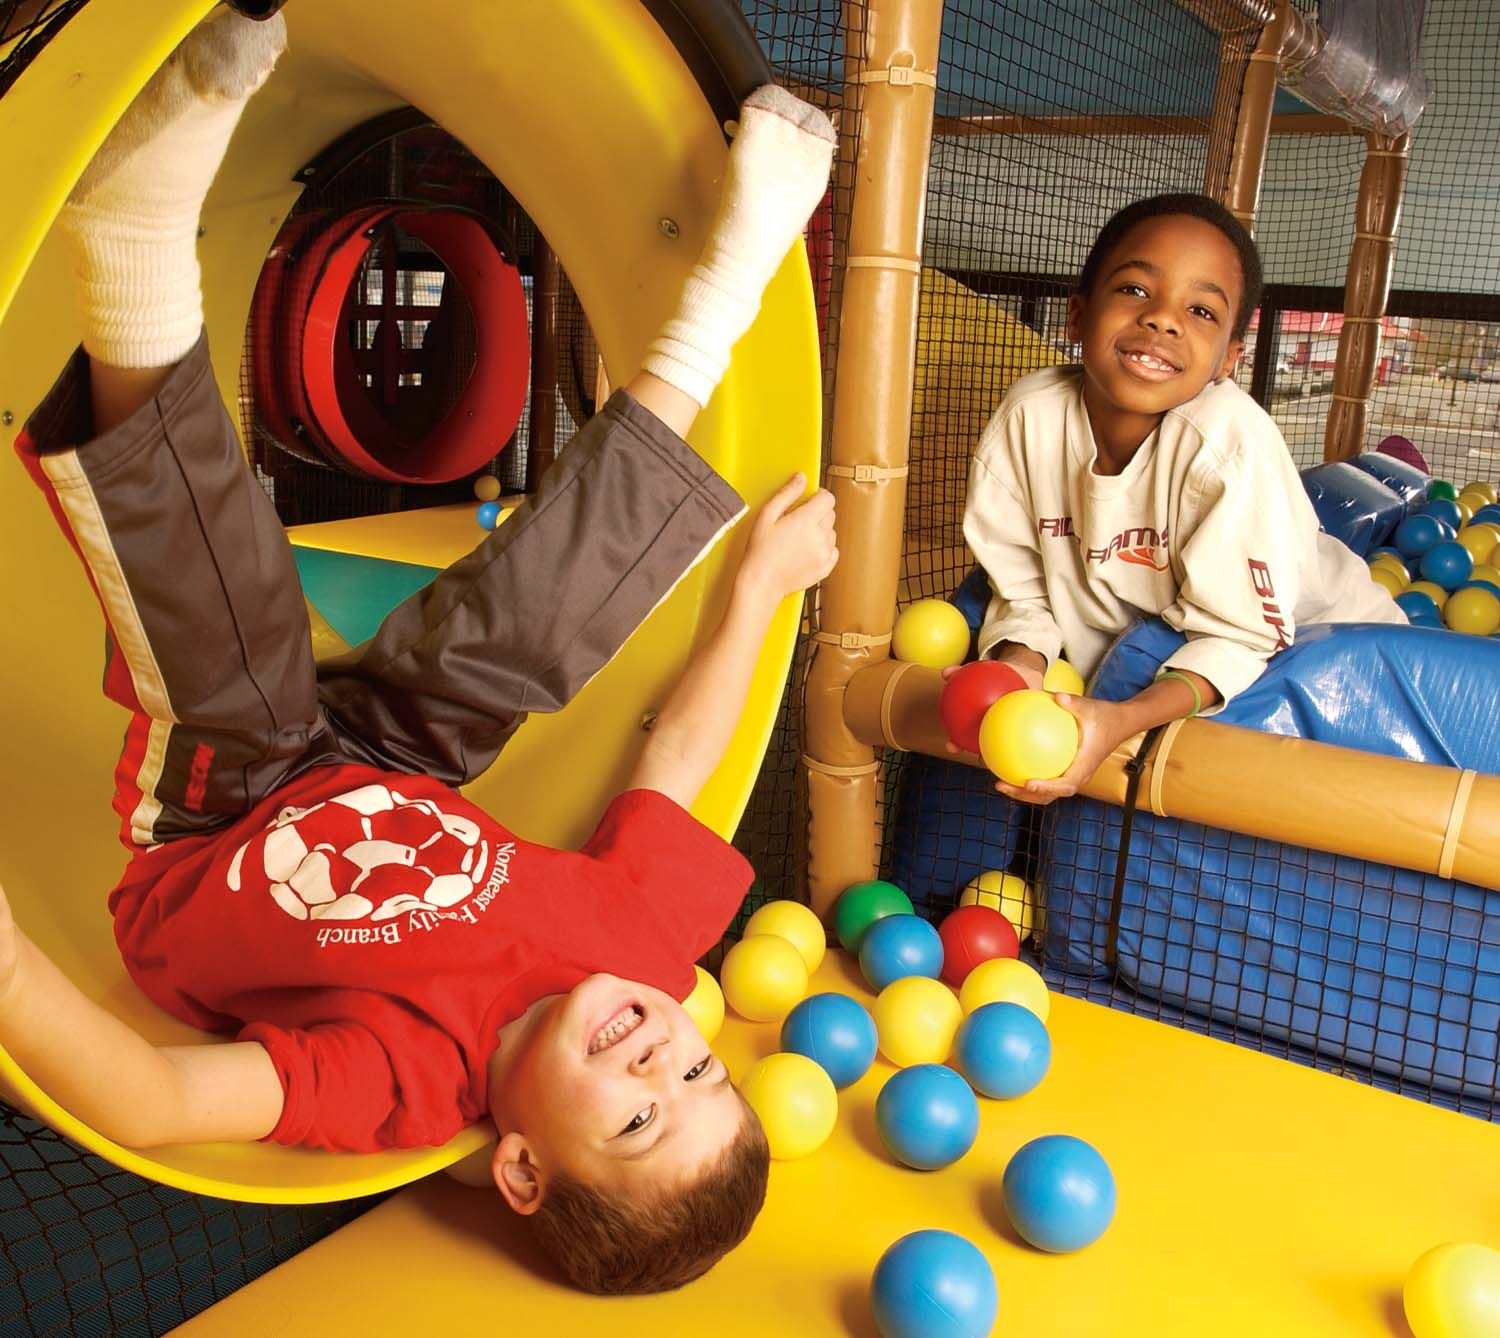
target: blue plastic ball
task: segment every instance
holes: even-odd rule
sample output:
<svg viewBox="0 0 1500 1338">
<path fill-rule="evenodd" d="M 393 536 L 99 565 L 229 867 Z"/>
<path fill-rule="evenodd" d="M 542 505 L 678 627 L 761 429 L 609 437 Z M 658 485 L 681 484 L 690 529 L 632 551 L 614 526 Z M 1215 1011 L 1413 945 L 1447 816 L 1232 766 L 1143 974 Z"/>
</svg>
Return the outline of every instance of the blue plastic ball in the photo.
<svg viewBox="0 0 1500 1338">
<path fill-rule="evenodd" d="M 498 525 L 501 508 L 497 501 L 485 501 L 476 509 L 476 519 L 480 527 L 486 530 L 494 530 Z"/>
<path fill-rule="evenodd" d="M 1446 631 L 1446 626 L 1440 614 L 1432 615 L 1424 613 L 1416 616 L 1408 616 L 1408 624 L 1414 627 L 1433 628 Z"/>
<path fill-rule="evenodd" d="M 859 959 L 862 970 L 871 987 L 877 993 L 896 980 L 910 976 L 927 976 L 936 978 L 940 973 L 943 961 L 943 948 L 938 930 L 917 915 L 891 915 L 874 922 L 860 941 Z"/>
<path fill-rule="evenodd" d="M 876 1328 L 882 1338 L 989 1338 L 998 1310 L 998 1290 L 992 1268 L 976 1246 L 952 1232 L 923 1229 L 900 1238 L 881 1255 L 872 1279 L 871 1298 Z"/>
<path fill-rule="evenodd" d="M 836 1088 L 842 1089 L 859 1080 L 869 1070 L 877 1051 L 877 1031 L 873 1018 L 863 1006 L 853 999 L 837 993 L 823 993 L 809 997 L 798 1004 L 786 1018 L 781 1031 L 781 1049 L 809 1057 L 826 1071 Z"/>
<path fill-rule="evenodd" d="M 955 1064 L 979 1094 L 994 1098 L 1011 1099 L 1024 1095 L 1039 1084 L 1050 1065 L 1050 1039 L 1044 1024 L 1032 1010 L 1010 1001 L 982 1005 L 965 1019 L 957 1034 L 955 1044 Z"/>
<path fill-rule="evenodd" d="M 1117 1205 L 1114 1178 L 1103 1157 L 1090 1144 L 1069 1135 L 1049 1135 L 1030 1141 L 1015 1153 L 1003 1176 L 1003 1198 L 1008 1216 L 1018 1233 L 1034 1247 L 1054 1253 L 1074 1251 L 1092 1243 L 1107 1229 Z"/>
<path fill-rule="evenodd" d="M 1455 501 L 1439 498 L 1427 502 L 1418 513 L 1430 515 L 1455 528 L 1463 524 L 1463 512 Z"/>
<path fill-rule="evenodd" d="M 883 1142 L 896 1160 L 916 1169 L 935 1170 L 954 1163 L 968 1151 L 977 1137 L 979 1121 L 978 1101 L 968 1083 L 953 1069 L 937 1064 L 919 1064 L 898 1071 L 888 1079 L 878 1094 L 876 1105 L 876 1124 Z"/>
<path fill-rule="evenodd" d="M 1397 527 L 1393 537 L 1393 542 L 1400 552 L 1408 558 L 1421 556 L 1442 538 L 1440 521 L 1435 517 L 1419 513 L 1405 517 Z"/>
<path fill-rule="evenodd" d="M 1500 524 L 1500 504 L 1491 503 L 1481 507 L 1474 513 L 1470 523 L 1472 524 L 1485 523 Z"/>
<path fill-rule="evenodd" d="M 1500 585 L 1484 579 L 1471 579 L 1464 582 L 1460 588 L 1480 587 L 1484 588 L 1500 599 Z"/>
<path fill-rule="evenodd" d="M 1415 623 L 1418 618 L 1430 617 L 1441 621 L 1439 606 L 1431 596 L 1422 591 L 1406 590 L 1394 598 L 1398 607 L 1406 616 L 1409 622 Z"/>
<path fill-rule="evenodd" d="M 1456 542 L 1445 540 L 1428 549 L 1423 555 L 1421 568 L 1424 579 L 1430 580 L 1448 590 L 1453 590 L 1471 577 L 1474 564 L 1472 554 L 1463 545 Z"/>
</svg>

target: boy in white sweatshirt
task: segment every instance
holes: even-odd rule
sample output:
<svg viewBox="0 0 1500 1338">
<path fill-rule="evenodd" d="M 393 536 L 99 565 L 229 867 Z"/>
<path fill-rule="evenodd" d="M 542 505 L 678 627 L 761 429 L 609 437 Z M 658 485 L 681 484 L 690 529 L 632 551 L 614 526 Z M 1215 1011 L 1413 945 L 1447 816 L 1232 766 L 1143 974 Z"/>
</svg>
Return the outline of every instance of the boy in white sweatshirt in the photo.
<svg viewBox="0 0 1500 1338">
<path fill-rule="evenodd" d="M 1127 206 L 1105 225 L 1089 254 L 1069 304 L 1067 335 L 1082 347 L 1082 365 L 1048 368 L 1017 381 L 987 426 L 971 467 L 964 536 L 991 580 L 992 596 L 979 637 L 979 654 L 1011 664 L 1034 686 L 1061 652 L 1088 678 L 1115 637 L 1140 617 L 1157 615 L 1188 638 L 1151 685 L 1125 703 L 1059 695 L 1080 724 L 1080 747 L 1072 767 L 1056 780 L 996 786 L 1011 798 L 1044 803 L 1075 792 L 1122 740 L 1156 725 L 1216 708 L 1256 680 L 1270 655 L 1292 644 L 1299 623 L 1323 621 L 1405 622 L 1392 600 L 1353 552 L 1321 531 L 1284 442 L 1272 419 L 1230 379 L 1262 287 L 1259 257 L 1250 235 L 1227 210 L 1205 195 L 1161 195 Z"/>
</svg>

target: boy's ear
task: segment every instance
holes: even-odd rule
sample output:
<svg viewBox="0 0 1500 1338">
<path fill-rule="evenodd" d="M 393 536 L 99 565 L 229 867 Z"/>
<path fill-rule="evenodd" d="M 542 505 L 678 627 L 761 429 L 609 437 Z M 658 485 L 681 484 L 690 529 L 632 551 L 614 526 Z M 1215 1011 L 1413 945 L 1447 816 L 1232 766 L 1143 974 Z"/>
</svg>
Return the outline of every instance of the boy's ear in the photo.
<svg viewBox="0 0 1500 1338">
<path fill-rule="evenodd" d="M 513 1131 L 501 1137 L 492 1156 L 491 1170 L 495 1185 L 511 1209 L 522 1215 L 530 1215 L 540 1207 L 545 1196 L 546 1178 L 533 1158 L 532 1151 L 523 1134 Z"/>
<path fill-rule="evenodd" d="M 1244 343 L 1243 339 L 1231 339 L 1227 348 L 1223 363 L 1216 378 L 1220 381 L 1231 378 L 1243 353 Z"/>
<path fill-rule="evenodd" d="M 1079 343 L 1081 323 L 1084 312 L 1086 299 L 1083 294 L 1075 292 L 1069 295 L 1068 301 L 1065 328 L 1066 337 L 1070 343 Z"/>
</svg>

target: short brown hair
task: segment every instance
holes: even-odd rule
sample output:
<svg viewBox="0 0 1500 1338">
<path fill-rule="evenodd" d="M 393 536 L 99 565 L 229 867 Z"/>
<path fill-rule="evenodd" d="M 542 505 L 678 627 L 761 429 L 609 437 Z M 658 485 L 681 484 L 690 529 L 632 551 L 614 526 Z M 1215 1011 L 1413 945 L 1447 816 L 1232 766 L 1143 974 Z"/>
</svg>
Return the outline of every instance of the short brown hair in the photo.
<svg viewBox="0 0 1500 1338">
<path fill-rule="evenodd" d="M 543 1200 L 530 1221 L 540 1244 L 574 1285 L 587 1292 L 606 1295 L 641 1294 L 672 1290 L 698 1278 L 745 1237 L 763 1205 L 768 1178 L 769 1148 L 758 1118 L 746 1105 L 740 1130 L 721 1155 L 695 1182 L 645 1202 L 606 1194 L 590 1184 L 565 1176 L 555 1176 L 549 1183 Z"/>
</svg>

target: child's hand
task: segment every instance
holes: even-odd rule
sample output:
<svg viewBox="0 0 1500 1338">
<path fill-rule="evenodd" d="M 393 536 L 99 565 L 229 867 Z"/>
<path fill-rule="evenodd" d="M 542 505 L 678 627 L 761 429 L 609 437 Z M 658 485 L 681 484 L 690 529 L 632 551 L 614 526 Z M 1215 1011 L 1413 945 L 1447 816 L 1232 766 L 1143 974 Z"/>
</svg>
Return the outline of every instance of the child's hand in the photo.
<svg viewBox="0 0 1500 1338">
<path fill-rule="evenodd" d="M 834 522 L 834 500 L 831 493 L 821 489 L 799 503 L 807 478 L 800 472 L 792 476 L 762 507 L 754 522 L 749 543 L 740 569 L 740 580 L 756 585 L 778 600 L 818 582 L 830 572 L 838 559 Z"/>
<path fill-rule="evenodd" d="M 1019 787 L 997 780 L 995 788 L 1013 800 L 1042 805 L 1076 793 L 1120 743 L 1139 730 L 1135 720 L 1117 703 L 1059 693 L 1054 700 L 1073 714 L 1079 725 L 1079 747 L 1073 763 L 1063 775 L 1051 780 L 1035 780 Z"/>
</svg>

